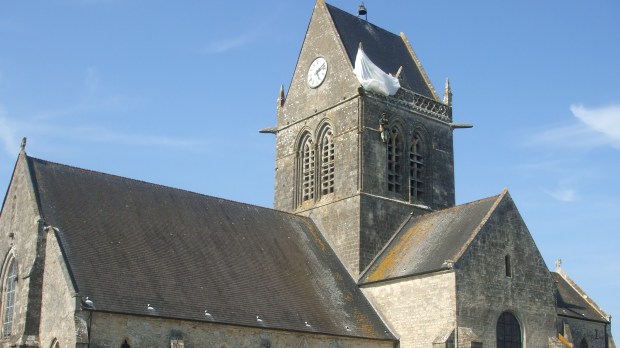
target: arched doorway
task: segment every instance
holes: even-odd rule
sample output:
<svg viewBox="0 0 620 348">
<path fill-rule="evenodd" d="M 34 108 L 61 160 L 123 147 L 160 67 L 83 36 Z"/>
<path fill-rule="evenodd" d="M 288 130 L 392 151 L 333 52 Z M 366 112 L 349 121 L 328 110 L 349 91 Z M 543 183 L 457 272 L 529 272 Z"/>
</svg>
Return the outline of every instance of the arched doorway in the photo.
<svg viewBox="0 0 620 348">
<path fill-rule="evenodd" d="M 497 348 L 522 348 L 522 340 L 521 329 L 519 323 L 514 315 L 508 312 L 503 312 L 500 316 L 497 322 L 496 331 Z"/>
</svg>

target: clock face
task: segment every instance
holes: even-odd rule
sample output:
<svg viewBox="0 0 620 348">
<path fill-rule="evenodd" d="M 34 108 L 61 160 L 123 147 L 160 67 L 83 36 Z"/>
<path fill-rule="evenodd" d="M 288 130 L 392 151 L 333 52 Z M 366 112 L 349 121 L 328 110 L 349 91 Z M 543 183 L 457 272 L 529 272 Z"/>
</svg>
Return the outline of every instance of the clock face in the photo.
<svg viewBox="0 0 620 348">
<path fill-rule="evenodd" d="M 324 80 L 326 76 L 328 67 L 327 62 L 323 57 L 318 57 L 313 61 L 308 70 L 308 74 L 307 81 L 308 85 L 312 88 L 318 87 Z"/>
</svg>

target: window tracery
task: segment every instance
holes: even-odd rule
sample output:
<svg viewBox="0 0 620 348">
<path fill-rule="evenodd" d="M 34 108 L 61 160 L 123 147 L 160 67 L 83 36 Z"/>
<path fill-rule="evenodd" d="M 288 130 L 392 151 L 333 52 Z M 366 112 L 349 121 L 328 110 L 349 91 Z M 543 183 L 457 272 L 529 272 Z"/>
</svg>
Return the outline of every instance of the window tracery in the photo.
<svg viewBox="0 0 620 348">
<path fill-rule="evenodd" d="M 14 311 L 17 280 L 17 266 L 14 257 L 10 257 L 8 261 L 8 267 L 6 267 L 3 281 L 2 316 L 2 336 L 5 337 L 12 335 Z"/>
<path fill-rule="evenodd" d="M 310 135 L 307 132 L 302 138 L 300 144 L 298 157 L 299 163 L 299 188 L 300 203 L 311 200 L 314 200 L 315 196 L 315 153 L 314 144 Z"/>
<path fill-rule="evenodd" d="M 420 134 L 416 133 L 413 137 L 409 153 L 409 179 L 410 199 L 415 202 L 423 201 L 425 197 L 425 182 L 424 178 L 425 170 L 425 153 L 424 142 Z"/>
<path fill-rule="evenodd" d="M 325 127 L 320 138 L 321 160 L 320 168 L 321 172 L 321 194 L 326 195 L 334 192 L 335 182 L 335 163 L 334 161 L 335 157 L 333 137 L 332 131 L 329 127 Z"/>
</svg>

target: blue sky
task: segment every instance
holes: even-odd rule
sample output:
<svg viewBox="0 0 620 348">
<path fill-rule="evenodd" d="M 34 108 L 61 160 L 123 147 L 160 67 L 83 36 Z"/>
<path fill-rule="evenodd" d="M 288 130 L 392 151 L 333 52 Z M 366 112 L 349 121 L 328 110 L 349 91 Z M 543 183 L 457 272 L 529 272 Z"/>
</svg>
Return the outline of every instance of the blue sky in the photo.
<svg viewBox="0 0 620 348">
<path fill-rule="evenodd" d="M 28 136 L 27 152 L 34 157 L 265 206 L 272 206 L 274 163 L 274 136 L 258 134 L 257 129 L 275 125 L 275 108 L 279 85 L 288 87 L 314 2 L 281 0 L 208 2 L 184 1 L 59 0 L 42 2 L 0 1 L 0 187 L 7 187 L 22 136 Z M 620 249 L 619 227 L 615 219 L 620 213 L 620 67 L 620 4 L 617 0 L 573 1 L 446 1 L 366 0 L 369 21 L 394 32 L 405 32 L 437 90 L 442 91 L 445 77 L 449 77 L 453 88 L 455 121 L 475 124 L 473 129 L 455 131 L 457 202 L 462 203 L 500 193 L 508 188 L 550 268 L 561 257 L 564 269 L 611 315 L 620 315 L 620 272 L 614 256 Z M 354 13 L 359 1 L 336 0 L 329 3 Z"/>
</svg>

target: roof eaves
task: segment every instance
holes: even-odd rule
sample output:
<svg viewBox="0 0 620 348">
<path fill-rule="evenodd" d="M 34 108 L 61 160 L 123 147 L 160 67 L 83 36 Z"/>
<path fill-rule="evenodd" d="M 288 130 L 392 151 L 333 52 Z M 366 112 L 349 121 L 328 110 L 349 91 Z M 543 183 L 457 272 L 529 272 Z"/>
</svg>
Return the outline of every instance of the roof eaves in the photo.
<svg viewBox="0 0 620 348">
<path fill-rule="evenodd" d="M 42 207 L 41 201 L 41 197 L 39 191 L 39 186 L 34 171 L 34 167 L 32 163 L 33 158 L 27 155 L 23 152 L 24 159 L 26 162 L 26 168 L 32 186 L 33 194 L 34 195 L 38 213 L 41 219 L 45 222 L 45 216 Z"/>
<path fill-rule="evenodd" d="M 453 272 L 453 268 L 446 266 L 447 267 L 442 267 L 421 272 L 406 274 L 398 276 L 385 278 L 377 280 L 370 281 L 358 284 L 360 287 L 364 287 L 386 282 L 398 281 L 409 278 L 414 278 L 430 274 L 439 273 L 446 273 Z"/>
<path fill-rule="evenodd" d="M 60 232 L 58 228 L 50 226 L 58 244 L 65 266 L 73 287 L 75 293 L 79 294 L 79 290 L 76 279 L 67 255 L 65 248 L 59 235 Z"/>
<path fill-rule="evenodd" d="M 567 284 L 577 292 L 581 298 L 589 304 L 596 312 L 600 314 L 602 318 L 609 322 L 611 321 L 611 316 L 604 311 L 591 297 L 586 294 L 584 290 L 579 287 L 568 275 L 562 268 L 558 268 L 555 272 L 557 274 L 563 279 L 565 280 Z"/>
<path fill-rule="evenodd" d="M 441 100 L 438 95 L 433 85 L 425 71 L 421 63 L 408 39 L 405 34 L 401 31 L 400 36 L 408 50 L 413 60 L 418 68 L 424 79 L 435 100 L 441 103 Z"/>
<path fill-rule="evenodd" d="M 324 0 L 317 0 L 315 6 L 315 8 L 308 22 L 305 35 L 304 34 L 304 38 L 307 37 L 307 36 L 310 26 L 311 23 L 316 11 L 316 7 L 320 4 L 318 3 L 323 3 L 324 5 Z M 293 69 L 294 73 L 297 69 L 303 48 L 303 42 L 301 46 L 299 49 L 299 51 L 297 59 L 294 70 Z M 293 73 L 290 80 L 287 90 L 286 95 L 284 99 L 286 104 L 286 102 L 287 98 L 294 78 L 295 78 L 295 74 Z"/>
<path fill-rule="evenodd" d="M 9 185 L 7 187 L 6 191 L 2 204 L 2 206 L 0 206 L 0 215 L 1 217 L 3 210 L 4 212 L 4 208 L 8 195 L 9 195 L 10 185 L 11 187 L 10 183 L 12 183 L 14 178 L 16 169 L 20 159 L 21 159 L 22 153 L 21 151 L 16 161 L 12 172 L 11 177 L 9 181 Z"/>
<path fill-rule="evenodd" d="M 490 218 L 500 203 L 508 194 L 508 190 L 504 189 L 502 193 L 497 197 L 494 203 L 491 207 L 487 213 L 478 225 L 472 232 L 468 239 L 463 245 L 452 261 L 457 262 L 461 258 L 483 227 L 487 222 Z"/>
<path fill-rule="evenodd" d="M 351 61 L 349 57 L 345 46 L 343 40 L 337 27 L 335 21 L 324 0 L 318 0 L 316 1 L 321 3 L 325 12 L 327 13 L 330 20 L 329 22 L 330 24 L 331 29 L 335 32 L 338 37 L 337 43 L 339 47 L 342 54 L 344 55 L 351 65 L 351 69 L 353 69 L 354 63 L 354 61 Z"/>
<path fill-rule="evenodd" d="M 267 328 L 268 329 L 277 331 L 296 332 L 304 334 L 318 334 L 335 337 L 343 337 L 359 339 L 364 339 L 378 341 L 397 341 L 400 339 L 392 332 L 389 333 L 393 336 L 390 338 L 380 338 L 361 335 L 350 335 L 333 333 L 314 330 L 307 330 L 307 331 L 296 329 L 264 325 L 246 325 L 233 322 L 213 320 L 203 320 L 187 318 L 181 318 L 162 315 L 148 315 L 140 313 L 126 312 L 120 311 L 102 310 L 93 308 L 88 311 L 103 313 L 113 314 L 128 315 L 149 318 L 155 318 L 179 320 L 184 321 L 200 323 L 217 324 L 239 327 L 263 329 Z M 390 329 L 387 325 L 386 328 Z"/>
</svg>

